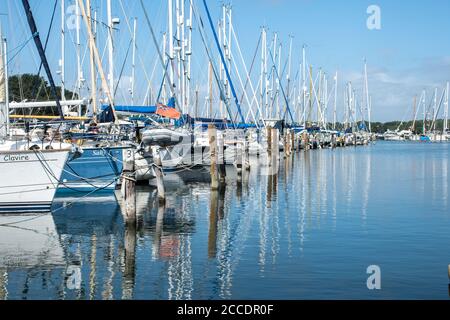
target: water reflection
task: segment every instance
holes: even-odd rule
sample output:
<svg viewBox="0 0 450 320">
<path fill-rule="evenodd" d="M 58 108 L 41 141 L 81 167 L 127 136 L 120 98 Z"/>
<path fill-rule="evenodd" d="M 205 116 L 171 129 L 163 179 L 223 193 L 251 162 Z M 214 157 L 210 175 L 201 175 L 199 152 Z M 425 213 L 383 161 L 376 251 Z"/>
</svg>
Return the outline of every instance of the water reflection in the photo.
<svg viewBox="0 0 450 320">
<path fill-rule="evenodd" d="M 182 299 L 317 298 L 371 298 L 365 287 L 365 267 L 377 261 L 403 280 L 389 288 L 390 297 L 423 297 L 424 292 L 438 298 L 448 294 L 442 291 L 442 277 L 436 276 L 442 264 L 448 265 L 445 244 L 450 242 L 448 195 L 448 149 L 436 145 L 428 155 L 387 144 L 368 147 L 301 152 L 280 160 L 280 169 L 275 175 L 268 164 L 252 158 L 250 173 L 244 170 L 240 181 L 233 166 L 227 168 L 227 186 L 211 192 L 207 170 L 183 172 L 169 179 L 166 205 L 159 206 L 154 188 L 140 186 L 137 193 L 137 223 L 130 225 L 124 222 L 120 203 L 115 196 L 96 196 L 80 200 L 76 196 L 57 199 L 55 209 L 66 207 L 50 215 L 0 216 L 0 299 Z M 413 275 L 424 268 L 433 272 L 427 274 L 423 283 L 402 285 L 420 278 Z M 428 254 L 426 260 L 413 248 L 420 248 Z"/>
</svg>

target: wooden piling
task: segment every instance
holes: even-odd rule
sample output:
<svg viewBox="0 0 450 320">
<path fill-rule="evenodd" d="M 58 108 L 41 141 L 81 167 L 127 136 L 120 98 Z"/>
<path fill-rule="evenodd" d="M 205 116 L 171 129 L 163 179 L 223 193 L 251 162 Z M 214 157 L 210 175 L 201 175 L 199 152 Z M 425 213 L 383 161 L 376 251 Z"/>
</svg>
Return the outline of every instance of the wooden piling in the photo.
<svg viewBox="0 0 450 320">
<path fill-rule="evenodd" d="M 125 162 L 123 167 L 122 182 L 121 190 L 125 205 L 125 218 L 127 223 L 132 224 L 136 224 L 136 201 L 135 190 L 136 182 L 134 166 L 134 161 L 132 159 Z"/>
<path fill-rule="evenodd" d="M 218 160 L 217 145 L 217 130 L 215 126 L 209 123 L 208 128 L 209 145 L 210 149 L 210 165 L 211 185 L 211 189 L 216 191 L 219 187 L 219 181 L 217 164 Z"/>
<path fill-rule="evenodd" d="M 279 153 L 280 151 L 279 144 L 279 130 L 275 128 L 272 128 L 271 133 L 271 145 L 272 143 L 271 150 L 272 154 L 278 161 L 279 157 Z"/>
<path fill-rule="evenodd" d="M 302 138 L 304 145 L 304 151 L 308 151 L 310 147 L 309 144 L 309 136 L 307 132 L 303 132 L 303 140 Z"/>
<path fill-rule="evenodd" d="M 238 176 L 238 180 L 242 174 L 243 162 L 244 159 L 243 154 L 243 144 L 240 140 L 236 145 L 236 167 Z"/>
<path fill-rule="evenodd" d="M 284 159 L 288 157 L 290 153 L 289 148 L 289 137 L 288 139 L 289 134 L 289 130 L 287 128 L 283 137 Z"/>
<path fill-rule="evenodd" d="M 267 127 L 266 129 L 266 133 L 267 151 L 269 157 L 270 157 L 272 153 L 272 129 L 271 127 Z"/>
<path fill-rule="evenodd" d="M 218 158 L 217 156 L 218 162 L 218 166 L 219 184 L 224 184 L 226 180 L 226 174 L 224 145 L 224 135 L 222 134 L 217 134 L 217 140 Z"/>
<path fill-rule="evenodd" d="M 250 171 L 250 167 L 249 150 L 249 146 L 250 148 L 249 142 L 248 135 L 246 135 L 244 143 L 244 168 L 246 171 Z"/>
<path fill-rule="evenodd" d="M 166 199 L 165 196 L 164 180 L 163 175 L 162 160 L 161 155 L 159 149 L 154 148 L 153 152 L 154 164 L 154 170 L 157 186 L 158 198 L 159 204 L 164 204 Z"/>
<path fill-rule="evenodd" d="M 291 138 L 291 153 L 294 153 L 296 148 L 295 147 L 295 131 L 293 130 L 292 129 L 290 134 Z"/>
</svg>

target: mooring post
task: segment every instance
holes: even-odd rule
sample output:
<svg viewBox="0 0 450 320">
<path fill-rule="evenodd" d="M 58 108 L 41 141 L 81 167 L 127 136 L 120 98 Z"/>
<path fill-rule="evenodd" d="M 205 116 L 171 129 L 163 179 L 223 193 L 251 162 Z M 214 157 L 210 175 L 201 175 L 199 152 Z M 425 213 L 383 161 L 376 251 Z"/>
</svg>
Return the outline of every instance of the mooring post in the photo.
<svg viewBox="0 0 450 320">
<path fill-rule="evenodd" d="M 289 140 L 288 142 L 289 129 L 286 129 L 285 132 L 284 136 L 282 138 L 283 142 L 284 154 L 284 158 L 287 158 L 289 155 Z"/>
<path fill-rule="evenodd" d="M 153 167 L 155 175 L 157 186 L 158 198 L 159 204 L 164 204 L 165 202 L 165 190 L 164 185 L 163 170 L 162 159 L 159 148 L 154 148 L 153 151 L 154 166 Z"/>
<path fill-rule="evenodd" d="M 224 134 L 220 134 L 220 131 L 217 135 L 217 141 L 218 157 L 217 155 L 218 164 L 219 184 L 224 184 L 226 180 L 226 171 L 225 162 L 224 141 Z"/>
<path fill-rule="evenodd" d="M 136 182 L 134 166 L 134 159 L 128 159 L 124 164 L 123 168 L 122 179 L 122 183 L 121 190 L 125 205 L 125 218 L 127 223 L 131 224 L 135 224 L 136 220 L 136 203 L 135 188 Z"/>
<path fill-rule="evenodd" d="M 271 155 L 272 149 L 272 129 L 271 127 L 267 127 L 266 131 L 266 135 L 267 151 L 268 154 Z"/>
<path fill-rule="evenodd" d="M 215 126 L 209 123 L 208 128 L 209 145 L 210 149 L 210 165 L 211 185 L 211 189 L 213 190 L 217 190 L 219 186 L 218 171 L 217 165 L 218 159 L 217 144 L 217 130 Z"/>
<path fill-rule="evenodd" d="M 250 145 L 249 142 L 249 138 L 248 134 L 245 135 L 244 148 L 244 167 L 246 171 L 250 171 L 250 167 L 249 150 Z"/>
<path fill-rule="evenodd" d="M 279 154 L 280 150 L 279 145 L 279 130 L 275 128 L 272 128 L 272 135 L 271 139 L 272 145 L 272 154 L 275 158 L 277 161 L 279 158 Z"/>
<path fill-rule="evenodd" d="M 303 132 L 303 138 L 304 150 L 305 152 L 309 150 L 309 136 L 307 132 L 305 132 L 307 131 Z"/>
<path fill-rule="evenodd" d="M 242 175 L 243 161 L 243 145 L 242 141 L 238 141 L 236 145 L 236 166 L 238 177 L 238 178 Z"/>
<path fill-rule="evenodd" d="M 295 131 L 293 130 L 291 130 L 291 152 L 294 153 L 296 149 L 295 146 Z"/>
</svg>

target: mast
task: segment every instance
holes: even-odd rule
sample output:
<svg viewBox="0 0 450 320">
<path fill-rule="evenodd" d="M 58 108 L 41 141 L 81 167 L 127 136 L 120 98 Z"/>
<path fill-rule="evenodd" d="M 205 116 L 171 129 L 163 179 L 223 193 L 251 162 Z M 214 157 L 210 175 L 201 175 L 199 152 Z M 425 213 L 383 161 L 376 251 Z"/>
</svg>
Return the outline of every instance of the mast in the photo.
<svg viewBox="0 0 450 320">
<path fill-rule="evenodd" d="M 282 79 L 278 78 L 277 79 L 276 81 L 277 85 L 277 92 L 276 90 L 277 98 L 277 107 L 276 118 L 279 119 L 281 118 L 280 103 L 280 88 Z M 282 43 L 280 42 L 278 49 L 278 65 L 277 70 L 281 70 L 281 59 L 282 47 Z"/>
<path fill-rule="evenodd" d="M 173 38 L 173 0 L 168 0 L 168 28 L 169 36 L 168 34 L 169 46 L 169 57 L 170 63 L 169 61 L 170 67 L 169 65 L 170 73 L 170 81 L 172 81 L 171 86 L 175 85 L 174 84 L 174 72 L 172 64 L 171 66 L 174 57 Z"/>
<path fill-rule="evenodd" d="M 302 84 L 303 104 L 303 114 L 304 128 L 306 128 L 306 89 L 307 91 L 306 82 L 306 50 L 305 45 L 303 45 L 302 52 Z"/>
<path fill-rule="evenodd" d="M 415 129 L 416 115 L 417 99 L 417 95 L 414 96 L 413 107 L 413 117 L 414 115 L 413 123 L 411 129 L 414 133 Z"/>
<path fill-rule="evenodd" d="M 90 45 L 93 49 L 94 56 L 97 68 L 101 78 L 102 88 L 106 95 L 113 114 L 114 116 L 115 122 L 118 120 L 116 114 L 114 104 L 114 100 L 107 82 L 101 61 L 100 55 L 96 46 L 95 46 L 93 33 L 90 27 L 90 20 L 87 15 L 82 0 L 78 0 L 80 7 L 85 23 L 87 27 Z M 87 3 L 90 4 L 90 0 L 87 0 Z M 95 80 L 95 75 L 94 78 Z"/>
<path fill-rule="evenodd" d="M 81 64 L 81 52 L 80 31 L 80 16 L 79 7 L 78 3 L 75 3 L 76 25 L 76 44 L 77 66 L 77 90 L 78 98 L 80 98 L 81 94 L 81 89 L 83 78 Z M 81 114 L 78 115 L 81 116 Z"/>
<path fill-rule="evenodd" d="M 91 0 L 86 0 L 88 28 L 89 43 L 90 61 L 91 88 L 92 110 L 94 117 L 96 116 L 97 110 L 97 91 L 96 74 L 95 70 L 94 51 L 95 40 L 92 34 L 92 30 L 91 7 Z M 79 8 L 79 3 L 78 6 Z"/>
<path fill-rule="evenodd" d="M 46 57 L 45 53 L 35 22 L 28 0 L 22 0 L 23 7 L 27 16 L 28 23 L 37 49 L 39 53 L 42 63 L 46 72 L 49 83 L 50 83 L 51 91 L 55 99 L 59 115 L 61 120 L 64 120 L 64 115 L 61 107 L 60 100 L 58 97 L 54 80 Z"/>
<path fill-rule="evenodd" d="M 168 66 L 169 68 L 171 67 L 167 65 L 167 35 L 165 31 L 163 34 L 163 58 L 162 73 L 163 83 L 162 88 L 162 92 L 163 100 L 165 101 L 169 100 L 167 99 L 166 82 L 166 70 Z"/>
<path fill-rule="evenodd" d="M 369 93 L 368 82 L 367 63 L 365 58 L 364 61 L 364 69 L 365 85 L 366 103 L 367 110 L 368 114 L 369 130 L 369 132 L 373 132 L 371 130 L 371 107 Z"/>
<path fill-rule="evenodd" d="M 187 68 L 186 79 L 187 83 L 186 94 L 186 102 L 188 106 L 190 106 L 191 94 L 191 73 L 192 51 L 192 45 L 193 17 L 193 10 L 192 5 L 193 4 L 189 3 L 189 19 L 187 23 L 188 31 L 188 37 L 187 52 L 186 50 L 185 54 L 187 57 Z M 196 98 L 197 102 L 195 103 L 198 103 L 198 88 L 196 85 Z"/>
<path fill-rule="evenodd" d="M 446 86 L 445 103 L 444 116 L 443 133 L 446 133 L 448 130 L 448 121 L 449 103 L 449 95 L 450 83 L 448 82 L 447 81 Z"/>
<path fill-rule="evenodd" d="M 274 116 L 273 108 L 274 104 L 274 99 L 275 99 L 274 95 L 274 91 L 276 79 L 272 74 L 272 80 L 270 91 L 270 95 L 269 112 L 269 118 L 273 118 Z M 272 61 L 272 73 L 273 75 L 275 67 L 276 69 L 275 62 L 277 54 L 276 46 L 277 42 L 277 33 L 274 33 L 274 36 L 272 46 L 272 57 L 274 57 L 274 61 Z"/>
<path fill-rule="evenodd" d="M 310 119 L 312 111 L 312 95 L 313 87 L 312 70 L 312 65 L 310 65 L 310 69 L 309 74 L 310 80 L 309 97 L 309 103 L 308 118 L 308 122 L 310 122 Z"/>
<path fill-rule="evenodd" d="M 423 101 L 424 101 L 423 106 L 423 134 L 426 134 L 426 93 L 424 89 L 423 94 L 423 98 L 424 96 Z"/>
<path fill-rule="evenodd" d="M 0 25 L 0 57 L 2 57 L 0 64 L 0 109 L 0 138 L 6 137 L 9 133 L 9 95 L 8 82 L 7 47 L 7 40 L 3 36 L 2 31 Z"/>
<path fill-rule="evenodd" d="M 108 76 L 110 89 L 112 95 L 114 96 L 115 87 L 114 84 L 114 61 L 113 56 L 114 52 L 113 43 L 113 24 L 112 15 L 111 0 L 107 0 L 107 8 L 108 30 L 108 56 L 109 72 Z"/>
<path fill-rule="evenodd" d="M 209 98 L 208 97 L 209 103 L 209 117 L 212 118 L 213 112 L 213 90 L 213 71 L 212 64 L 210 61 L 208 65 L 209 69 L 208 76 L 209 84 L 208 88 Z"/>
<path fill-rule="evenodd" d="M 183 94 L 184 94 L 183 90 L 182 81 L 183 76 L 182 75 L 182 53 L 183 39 L 181 39 L 181 22 L 182 24 L 181 17 L 182 19 L 180 12 L 180 0 L 176 0 L 175 3 L 175 7 L 176 29 L 176 34 L 177 48 L 176 46 L 177 55 L 176 53 L 177 59 L 177 75 L 178 81 L 177 85 L 179 89 L 180 93 L 180 96 L 181 110 L 183 114 L 185 111 L 184 99 Z"/>
<path fill-rule="evenodd" d="M 319 70 L 319 75 L 318 94 L 316 95 L 317 101 L 317 116 L 316 121 L 319 126 L 320 126 L 320 120 L 322 119 L 319 119 L 321 112 L 322 104 L 322 100 L 323 82 L 323 72 L 321 67 Z"/>
<path fill-rule="evenodd" d="M 291 63 L 292 51 L 292 47 L 293 37 L 291 36 L 289 36 L 290 40 L 289 44 L 288 61 L 288 66 L 287 83 L 287 96 L 290 97 L 290 91 L 291 73 Z"/>
<path fill-rule="evenodd" d="M 134 105 L 135 101 L 135 72 L 136 66 L 135 62 L 136 54 L 136 38 L 137 22 L 137 18 L 134 18 L 133 31 L 133 42 L 132 61 L 132 68 L 131 87 L 131 97 L 132 105 Z"/>
<path fill-rule="evenodd" d="M 61 100 L 64 101 L 65 99 L 65 0 L 61 0 Z M 68 107 L 64 107 L 65 110 Z"/>
<path fill-rule="evenodd" d="M 206 3 L 206 0 L 203 0 L 203 2 L 205 9 L 206 10 L 209 23 L 212 30 L 216 45 L 218 50 L 220 54 L 220 57 L 225 69 L 225 74 L 227 79 L 229 83 L 230 89 L 233 95 L 234 99 L 234 101 L 238 110 L 238 113 L 243 124 L 244 122 L 245 124 L 245 119 L 243 116 L 241 108 L 238 97 L 232 82 L 229 70 L 226 64 L 225 58 L 222 51 L 214 26 L 208 7 Z"/>
<path fill-rule="evenodd" d="M 333 130 L 336 130 L 337 112 L 337 96 L 338 78 L 338 72 L 336 71 L 334 79 L 335 83 L 334 97 L 334 101 L 333 118 Z"/>
<path fill-rule="evenodd" d="M 434 121 L 436 119 L 437 107 L 437 99 L 438 91 L 437 87 L 435 88 L 434 99 L 433 115 L 433 119 Z M 435 130 L 435 122 L 433 121 L 433 125 L 432 128 L 434 132 Z"/>
<path fill-rule="evenodd" d="M 264 30 L 264 49 L 263 47 L 264 53 L 264 78 L 265 98 L 265 119 L 269 118 L 269 90 L 268 71 L 268 57 L 267 52 L 268 48 L 267 43 L 267 33 L 265 29 Z"/>
<path fill-rule="evenodd" d="M 261 31 L 261 60 L 260 81 L 260 97 L 261 101 L 260 105 L 263 106 L 264 113 L 260 116 L 267 119 L 267 106 L 265 103 L 265 97 L 267 93 L 266 83 L 267 85 L 266 76 L 266 58 L 265 54 L 266 48 L 266 34 L 265 27 L 263 27 Z"/>
</svg>

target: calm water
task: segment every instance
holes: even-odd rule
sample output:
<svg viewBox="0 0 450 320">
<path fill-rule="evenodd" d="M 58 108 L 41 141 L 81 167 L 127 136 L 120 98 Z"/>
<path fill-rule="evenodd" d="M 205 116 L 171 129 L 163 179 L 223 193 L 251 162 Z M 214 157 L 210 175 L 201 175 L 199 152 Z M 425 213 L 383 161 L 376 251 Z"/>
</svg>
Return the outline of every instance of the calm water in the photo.
<svg viewBox="0 0 450 320">
<path fill-rule="evenodd" d="M 113 197 L 101 195 L 80 200 L 66 209 L 57 209 L 77 199 L 58 197 L 53 215 L 0 217 L 0 299 L 349 299 L 449 299 L 447 267 L 450 263 L 449 144 L 382 143 L 367 147 L 315 151 L 295 154 L 294 160 L 282 161 L 278 176 L 266 176 L 264 167 L 256 165 L 240 184 L 230 173 L 230 180 L 224 192 L 210 193 L 209 184 L 202 181 L 200 173 L 190 172 L 188 177 L 171 176 L 168 180 L 169 196 L 165 208 L 157 206 L 154 189 L 142 188 L 139 192 L 139 226 L 135 229 L 125 228 L 120 207 Z M 368 265 L 378 265 L 381 269 L 381 291 L 369 291 L 366 285 Z"/>
</svg>

